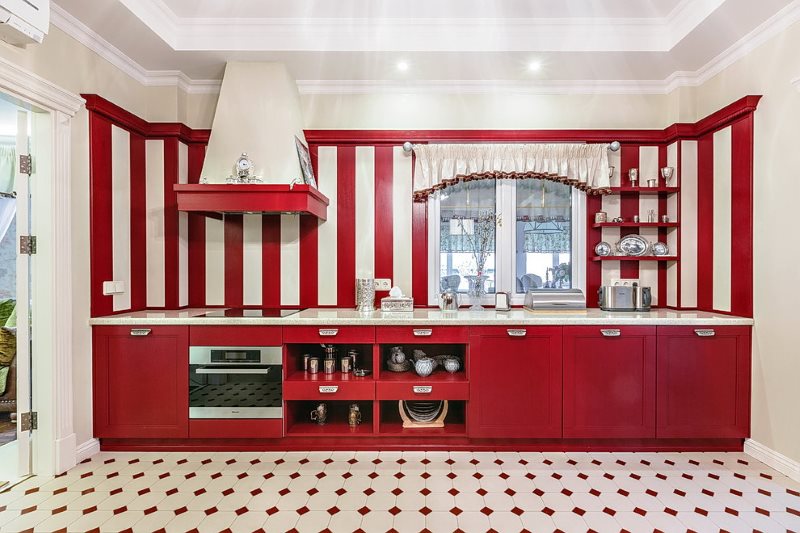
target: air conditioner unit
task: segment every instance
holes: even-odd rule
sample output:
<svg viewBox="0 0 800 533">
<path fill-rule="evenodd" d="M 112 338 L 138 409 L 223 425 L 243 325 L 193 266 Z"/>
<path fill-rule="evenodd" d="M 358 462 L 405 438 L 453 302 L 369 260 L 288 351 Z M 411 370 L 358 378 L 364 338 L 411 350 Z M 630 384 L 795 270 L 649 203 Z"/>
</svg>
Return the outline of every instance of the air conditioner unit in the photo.
<svg viewBox="0 0 800 533">
<path fill-rule="evenodd" d="M 0 39 L 16 46 L 22 46 L 33 43 L 41 43 L 48 32 L 50 19 L 50 0 L 0 0 Z"/>
</svg>

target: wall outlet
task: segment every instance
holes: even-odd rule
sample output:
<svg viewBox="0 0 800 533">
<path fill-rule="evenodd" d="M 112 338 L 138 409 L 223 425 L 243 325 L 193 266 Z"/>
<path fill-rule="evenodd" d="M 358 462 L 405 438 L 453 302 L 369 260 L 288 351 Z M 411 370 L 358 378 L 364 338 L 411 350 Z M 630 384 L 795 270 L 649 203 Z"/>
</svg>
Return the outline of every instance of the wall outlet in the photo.
<svg viewBox="0 0 800 533">
<path fill-rule="evenodd" d="M 389 291 L 391 288 L 391 278 L 379 278 L 375 280 L 375 289 L 378 291 Z"/>
<path fill-rule="evenodd" d="M 126 283 L 123 281 L 103 281 L 103 295 L 110 295 L 121 294 L 125 292 L 126 288 Z"/>
<path fill-rule="evenodd" d="M 612 278 L 611 283 L 612 286 L 633 286 L 634 284 L 639 285 L 639 280 L 637 277 L 636 279 L 632 278 L 627 279 L 623 278 Z"/>
</svg>

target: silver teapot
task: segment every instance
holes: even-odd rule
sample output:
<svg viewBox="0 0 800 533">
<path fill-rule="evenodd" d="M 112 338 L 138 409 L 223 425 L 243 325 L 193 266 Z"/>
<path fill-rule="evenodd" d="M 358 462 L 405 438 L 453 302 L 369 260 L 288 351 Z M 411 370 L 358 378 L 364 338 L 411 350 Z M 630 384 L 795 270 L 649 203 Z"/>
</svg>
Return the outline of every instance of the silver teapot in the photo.
<svg viewBox="0 0 800 533">
<path fill-rule="evenodd" d="M 451 288 L 449 288 L 441 293 L 440 296 L 439 306 L 441 311 L 457 311 L 459 308 L 459 296 L 457 292 Z"/>
</svg>

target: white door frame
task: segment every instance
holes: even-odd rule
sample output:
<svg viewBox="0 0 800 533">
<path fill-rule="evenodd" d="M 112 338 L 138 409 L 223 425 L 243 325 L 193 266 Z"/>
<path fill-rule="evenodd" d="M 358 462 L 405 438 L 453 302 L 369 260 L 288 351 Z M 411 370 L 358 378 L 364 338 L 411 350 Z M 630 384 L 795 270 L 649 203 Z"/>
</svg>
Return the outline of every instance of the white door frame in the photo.
<svg viewBox="0 0 800 533">
<path fill-rule="evenodd" d="M 33 405 L 39 414 L 38 429 L 34 436 L 34 474 L 51 475 L 64 472 L 76 464 L 76 439 L 73 427 L 72 334 L 72 297 L 70 180 L 71 120 L 84 103 L 82 98 L 5 59 L 0 57 L 0 91 L 47 112 L 35 114 L 32 120 L 42 121 L 36 130 L 47 132 L 47 138 L 33 138 L 40 159 L 31 180 L 33 223 L 33 232 L 37 237 L 37 254 L 33 257 L 31 266 L 33 311 L 33 364 L 36 376 L 33 387 Z M 40 157 L 48 152 L 50 157 Z"/>
</svg>

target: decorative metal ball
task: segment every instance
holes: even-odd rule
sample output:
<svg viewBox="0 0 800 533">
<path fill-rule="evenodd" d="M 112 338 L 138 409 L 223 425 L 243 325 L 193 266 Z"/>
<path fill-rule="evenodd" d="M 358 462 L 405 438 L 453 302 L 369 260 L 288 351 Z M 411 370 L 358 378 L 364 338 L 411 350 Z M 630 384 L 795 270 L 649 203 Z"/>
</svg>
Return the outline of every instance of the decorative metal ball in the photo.
<svg viewBox="0 0 800 533">
<path fill-rule="evenodd" d="M 402 144 L 404 152 L 408 153 L 412 152 L 413 148 L 413 146 L 411 142 L 409 142 L 407 141 Z"/>
<path fill-rule="evenodd" d="M 609 144 L 610 151 L 616 152 L 620 149 L 621 145 L 619 141 L 614 141 Z"/>
</svg>

